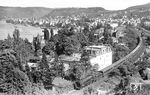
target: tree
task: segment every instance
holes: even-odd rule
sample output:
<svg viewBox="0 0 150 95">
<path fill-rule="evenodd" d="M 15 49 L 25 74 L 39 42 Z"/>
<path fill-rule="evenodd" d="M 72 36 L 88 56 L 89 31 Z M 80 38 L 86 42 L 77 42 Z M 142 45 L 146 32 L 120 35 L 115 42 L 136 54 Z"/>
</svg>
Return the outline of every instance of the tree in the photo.
<svg viewBox="0 0 150 95">
<path fill-rule="evenodd" d="M 42 48 L 42 52 L 49 55 L 51 54 L 51 51 L 55 51 L 55 43 L 53 42 L 49 42 Z"/>
<path fill-rule="evenodd" d="M 81 45 L 81 48 L 88 45 L 88 40 L 86 36 L 82 33 L 77 33 L 76 36 L 77 34 L 77 38 Z"/>
<path fill-rule="evenodd" d="M 84 50 L 81 56 L 81 59 L 80 60 L 84 62 L 90 61 L 89 60 L 89 54 L 86 52 Z"/>
<path fill-rule="evenodd" d="M 79 41 L 78 40 L 76 35 L 67 36 L 64 34 L 60 34 L 57 36 L 57 40 L 56 41 L 58 42 L 55 42 L 56 48 L 56 50 L 55 50 L 59 56 L 60 55 L 63 54 L 70 55 L 75 52 L 79 52 L 81 45 Z"/>
<path fill-rule="evenodd" d="M 20 40 L 20 32 L 16 27 L 13 33 L 14 45 L 14 47 L 19 44 Z"/>
<path fill-rule="evenodd" d="M 122 77 L 129 75 L 130 71 L 129 73 L 127 66 L 123 66 L 125 65 L 118 67 L 119 71 L 120 72 Z"/>
<path fill-rule="evenodd" d="M 113 62 L 115 62 L 122 58 L 128 54 L 129 54 L 129 49 L 121 45 L 116 45 L 114 49 L 115 54 L 114 52 L 113 56 L 116 56 L 113 58 Z"/>
<path fill-rule="evenodd" d="M 115 93 L 119 93 L 119 95 L 121 94 L 122 95 L 126 95 L 126 93 L 128 89 L 127 88 L 130 82 L 130 77 L 124 77 L 126 78 L 122 78 L 120 82 L 116 87 L 114 90 L 117 92 Z M 122 94 L 121 93 L 118 92 L 122 92 Z"/>
<path fill-rule="evenodd" d="M 149 63 L 144 61 L 139 61 L 135 63 L 135 66 L 137 66 L 138 70 L 147 69 L 145 68 L 150 67 Z"/>
<path fill-rule="evenodd" d="M 128 47 L 131 51 L 137 46 L 138 42 L 138 36 L 135 32 L 137 31 L 131 28 L 127 27 L 127 29 L 125 31 L 125 35 L 122 39 L 123 41 Z"/>
<path fill-rule="evenodd" d="M 46 55 L 44 52 L 40 63 L 39 64 L 41 69 L 48 69 L 49 67 Z"/>
<path fill-rule="evenodd" d="M 39 36 L 35 37 L 33 39 L 33 44 L 35 52 L 35 56 L 37 56 L 37 52 L 40 48 L 41 50 L 41 44 L 39 38 Z"/>
<path fill-rule="evenodd" d="M 11 37 L 8 33 L 7 40 L 6 38 L 5 42 L 10 48 L 13 48 L 13 38 L 11 38 Z"/>
<path fill-rule="evenodd" d="M 21 65 L 26 64 L 27 60 L 29 57 L 34 55 L 34 51 L 32 47 L 32 44 L 28 42 L 26 42 L 22 40 L 21 42 L 20 40 L 20 44 L 19 42 L 18 47 L 17 45 L 15 50 L 17 55 L 17 59 L 18 59 Z"/>
<path fill-rule="evenodd" d="M 105 26 L 103 35 L 104 37 L 104 41 L 103 39 L 104 42 L 102 43 L 107 44 L 113 45 L 112 44 L 111 33 L 110 32 L 111 26 L 109 24 Z"/>
<path fill-rule="evenodd" d="M 69 38 L 67 37 L 63 40 L 64 44 L 63 42 L 64 49 L 64 53 L 68 55 L 70 55 L 74 53 L 79 52 L 81 46 L 79 42 L 76 38 L 76 36 L 72 36 Z"/>
<path fill-rule="evenodd" d="M 14 51 L 10 50 L 4 50 L 6 51 L 2 51 L 4 52 L 0 54 L 0 67 L 1 65 L 0 69 L 0 73 L 1 77 L 0 76 L 1 83 L 0 87 L 1 91 L 6 91 L 6 92 L 11 94 L 18 93 L 18 94 L 20 93 L 24 93 L 24 88 L 27 84 L 28 86 L 29 81 L 28 76 L 18 68 L 16 64 L 17 64 L 16 56 L 15 55 Z"/>
<path fill-rule="evenodd" d="M 44 40 L 49 41 L 49 36 L 50 38 L 49 34 L 50 36 L 48 29 L 47 28 L 43 28 L 45 29 L 41 32 L 44 32 Z"/>
<path fill-rule="evenodd" d="M 63 77 L 64 73 L 64 64 L 61 62 L 54 62 L 50 65 L 52 65 L 50 69 L 53 69 L 54 73 L 53 71 L 54 76 L 58 76 Z"/>
</svg>

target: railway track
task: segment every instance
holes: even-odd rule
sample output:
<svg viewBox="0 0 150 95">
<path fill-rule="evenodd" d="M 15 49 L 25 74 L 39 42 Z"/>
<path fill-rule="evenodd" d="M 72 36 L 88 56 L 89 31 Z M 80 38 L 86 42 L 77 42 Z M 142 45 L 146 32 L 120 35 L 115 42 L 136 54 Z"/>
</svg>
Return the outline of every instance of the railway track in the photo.
<svg viewBox="0 0 150 95">
<path fill-rule="evenodd" d="M 115 69 L 122 65 L 126 62 L 130 62 L 133 63 L 137 61 L 143 54 L 145 50 L 145 48 L 142 37 L 140 37 L 142 36 L 138 34 L 141 34 L 139 32 L 137 33 L 139 36 L 139 40 L 140 40 L 136 48 L 131 52 L 123 58 L 115 62 L 111 65 L 103 69 L 102 70 L 104 74 L 105 75 L 106 75 Z M 66 93 L 72 90 L 73 90 L 73 86 L 72 85 L 68 85 L 68 86 L 59 90 L 58 92 L 62 92 L 57 95 L 59 95 L 63 93 Z M 95 82 L 89 85 L 89 86 L 94 84 Z M 100 80 L 103 79 L 102 77 Z"/>
<path fill-rule="evenodd" d="M 143 31 L 142 34 L 143 32 L 146 36 L 150 36 L 150 31 L 147 30 L 143 28 L 139 28 Z"/>
<path fill-rule="evenodd" d="M 105 73 L 103 74 L 108 74 L 109 73 L 113 70 L 122 65 L 123 63 L 128 62 L 134 63 L 138 58 L 142 56 L 142 55 L 145 50 L 145 46 L 144 46 L 142 38 L 139 36 L 140 40 L 140 41 L 136 48 L 131 52 L 123 58 L 115 62 L 111 65 L 101 70 Z"/>
</svg>

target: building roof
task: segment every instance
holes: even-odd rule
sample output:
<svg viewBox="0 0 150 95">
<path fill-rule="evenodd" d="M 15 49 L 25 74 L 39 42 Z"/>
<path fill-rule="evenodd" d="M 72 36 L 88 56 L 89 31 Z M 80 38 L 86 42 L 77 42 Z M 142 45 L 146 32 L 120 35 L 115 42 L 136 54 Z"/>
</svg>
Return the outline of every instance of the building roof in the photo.
<svg viewBox="0 0 150 95">
<path fill-rule="evenodd" d="M 27 63 L 29 67 L 36 67 L 34 68 L 38 67 L 38 63 L 33 63 L 29 62 Z"/>
<path fill-rule="evenodd" d="M 111 27 L 115 28 L 116 27 L 118 26 L 118 23 L 111 23 L 111 25 L 110 23 Z"/>
<path fill-rule="evenodd" d="M 84 48 L 89 49 L 100 49 L 105 48 L 110 46 L 102 45 L 93 45 L 91 46 L 87 46 Z"/>
</svg>

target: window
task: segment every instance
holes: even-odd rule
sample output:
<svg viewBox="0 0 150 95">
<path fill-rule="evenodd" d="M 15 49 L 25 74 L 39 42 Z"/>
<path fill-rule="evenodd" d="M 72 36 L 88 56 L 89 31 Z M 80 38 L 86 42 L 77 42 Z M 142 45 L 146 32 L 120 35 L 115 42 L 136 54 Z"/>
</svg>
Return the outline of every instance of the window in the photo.
<svg viewBox="0 0 150 95">
<path fill-rule="evenodd" d="M 91 50 L 87 50 L 87 53 L 90 54 L 91 54 Z"/>
<path fill-rule="evenodd" d="M 96 51 L 94 49 L 93 51 L 93 55 L 96 55 Z"/>
<path fill-rule="evenodd" d="M 103 48 L 103 53 L 105 53 L 105 50 Z"/>
<path fill-rule="evenodd" d="M 102 54 L 102 50 L 100 50 L 102 49 L 98 50 L 98 54 L 102 55 L 100 54 Z"/>
<path fill-rule="evenodd" d="M 84 50 L 83 49 L 83 53 L 86 53 L 88 51 Z"/>
</svg>

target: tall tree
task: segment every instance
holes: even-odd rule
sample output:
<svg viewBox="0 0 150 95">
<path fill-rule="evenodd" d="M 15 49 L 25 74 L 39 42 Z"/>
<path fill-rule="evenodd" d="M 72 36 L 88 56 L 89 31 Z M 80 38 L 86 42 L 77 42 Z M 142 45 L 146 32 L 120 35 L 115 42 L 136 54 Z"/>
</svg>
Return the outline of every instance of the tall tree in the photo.
<svg viewBox="0 0 150 95">
<path fill-rule="evenodd" d="M 14 46 L 18 45 L 20 40 L 20 34 L 19 29 L 15 28 L 14 32 L 13 33 L 14 42 Z"/>
<path fill-rule="evenodd" d="M 39 55 L 37 54 L 38 50 L 42 49 L 41 48 L 41 45 L 39 35 L 36 35 L 38 36 L 33 38 L 33 43 L 35 55 L 35 56 Z"/>
<path fill-rule="evenodd" d="M 40 63 L 38 64 L 40 64 L 40 68 L 43 69 L 48 69 L 49 67 L 46 55 L 47 54 L 43 53 L 42 59 Z"/>
<path fill-rule="evenodd" d="M 14 92 L 19 93 L 23 93 L 24 91 L 24 87 L 29 84 L 28 76 L 18 68 L 17 63 L 18 63 L 17 61 L 15 52 L 12 50 L 7 50 L 3 51 L 0 55 L 0 61 L 1 59 L 0 64 L 0 77 L 1 83 L 0 87 L 1 91 L 7 91 L 9 93 L 13 94 Z"/>
</svg>

